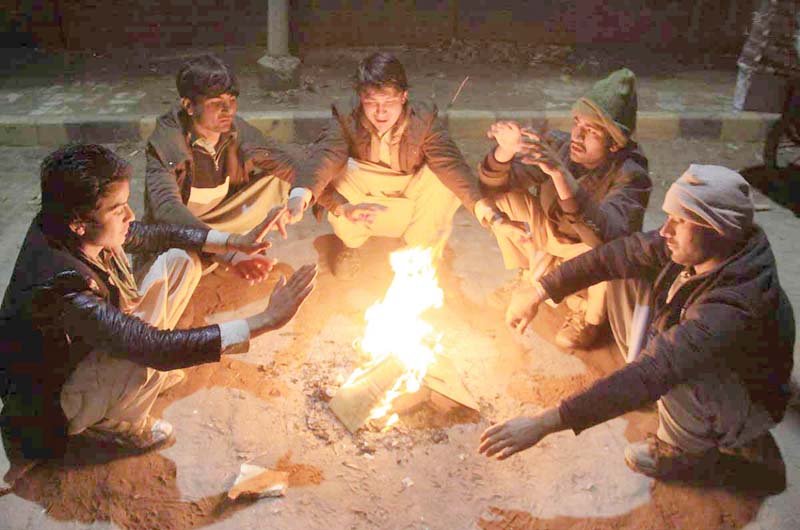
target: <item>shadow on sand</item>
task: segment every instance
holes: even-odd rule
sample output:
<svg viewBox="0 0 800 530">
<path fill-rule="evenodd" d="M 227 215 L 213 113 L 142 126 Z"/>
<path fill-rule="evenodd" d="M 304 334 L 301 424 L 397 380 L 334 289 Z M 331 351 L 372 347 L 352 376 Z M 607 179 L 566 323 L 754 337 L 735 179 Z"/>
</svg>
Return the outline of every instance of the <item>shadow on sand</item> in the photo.
<svg viewBox="0 0 800 530">
<path fill-rule="evenodd" d="M 594 530 L 685 529 L 728 529 L 741 528 L 753 521 L 766 498 L 784 491 L 786 487 L 786 473 L 784 461 L 772 436 L 767 435 L 760 447 L 758 462 L 725 455 L 712 467 L 707 467 L 687 476 L 654 482 L 651 488 L 651 501 L 623 515 L 611 517 L 594 517 L 590 518 L 564 517 L 542 518 L 526 512 L 492 507 L 478 520 L 477 526 L 483 530 L 572 530 L 579 529 Z"/>
</svg>

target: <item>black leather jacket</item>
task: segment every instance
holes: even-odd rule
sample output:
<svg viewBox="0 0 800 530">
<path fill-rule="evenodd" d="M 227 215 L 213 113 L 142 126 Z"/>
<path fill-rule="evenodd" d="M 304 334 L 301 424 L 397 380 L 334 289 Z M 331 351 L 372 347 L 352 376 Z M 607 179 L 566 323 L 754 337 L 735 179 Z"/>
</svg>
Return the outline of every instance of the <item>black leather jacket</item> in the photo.
<svg viewBox="0 0 800 530">
<path fill-rule="evenodd" d="M 3 433 L 8 442 L 20 444 L 23 454 L 30 458 L 57 456 L 63 452 L 66 441 L 66 420 L 60 405 L 60 392 L 65 382 L 80 361 L 93 349 L 161 370 L 167 370 L 220 360 L 221 348 L 220 328 L 216 325 L 188 330 L 160 330 L 120 310 L 118 291 L 105 272 L 45 235 L 38 216 L 31 224 L 21 249 L 0 310 L 0 395 L 3 401 L 2 421 Z M 133 222 L 125 244 L 125 251 L 155 253 L 176 247 L 199 252 L 206 239 L 208 230 L 174 225 L 148 225 Z"/>
</svg>

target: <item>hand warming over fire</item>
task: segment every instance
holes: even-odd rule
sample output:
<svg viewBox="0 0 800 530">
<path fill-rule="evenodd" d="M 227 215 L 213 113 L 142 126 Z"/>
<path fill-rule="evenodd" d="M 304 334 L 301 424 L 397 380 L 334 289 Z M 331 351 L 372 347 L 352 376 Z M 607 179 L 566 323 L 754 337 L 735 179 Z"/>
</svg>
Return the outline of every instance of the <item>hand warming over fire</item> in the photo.
<svg viewBox="0 0 800 530">
<path fill-rule="evenodd" d="M 538 306 L 548 297 L 542 286 L 537 282 L 519 287 L 513 293 L 505 317 L 506 324 L 519 333 L 523 334 L 530 323 L 535 317 L 538 311 Z"/>
<path fill-rule="evenodd" d="M 297 312 L 304 301 L 313 290 L 317 272 L 316 265 L 312 264 L 299 268 L 287 281 L 284 276 L 278 281 L 270 297 L 269 304 L 263 312 L 246 319 L 252 338 L 268 331 L 272 331 L 280 328 L 290 321 Z"/>
<path fill-rule="evenodd" d="M 478 451 L 489 457 L 496 455 L 498 460 L 503 460 L 518 452 L 532 447 L 549 434 L 563 430 L 563 425 L 558 408 L 552 407 L 535 416 L 531 417 L 521 416 L 493 426 L 485 430 L 482 434 Z"/>
<path fill-rule="evenodd" d="M 523 129 L 521 133 L 525 141 L 521 150 L 522 155 L 519 160 L 524 164 L 537 166 L 552 179 L 561 200 L 567 200 L 575 196 L 579 187 L 577 181 L 566 166 L 562 163 L 557 152 L 543 139 L 542 135 L 529 129 Z"/>
<path fill-rule="evenodd" d="M 271 243 L 262 239 L 272 230 L 277 230 L 281 235 L 283 239 L 287 239 L 286 225 L 288 217 L 286 206 L 276 206 L 270 210 L 265 219 L 258 225 L 250 231 L 244 234 L 231 234 L 227 242 L 228 249 L 240 251 L 248 254 L 252 254 L 266 249 L 270 247 Z"/>
<path fill-rule="evenodd" d="M 499 121 L 492 125 L 487 132 L 487 137 L 496 140 L 498 145 L 494 153 L 495 158 L 498 162 L 505 163 L 512 159 L 522 149 L 522 141 L 521 128 L 518 123 L 511 121 Z"/>
<path fill-rule="evenodd" d="M 260 282 L 267 278 L 276 261 L 262 253 L 271 246 L 271 242 L 262 240 L 270 230 L 276 230 L 280 232 L 285 240 L 287 236 L 285 227 L 287 211 L 285 207 L 279 206 L 272 209 L 261 223 L 245 234 L 230 234 L 225 244 L 225 250 L 230 251 L 223 259 L 223 266 L 228 267 L 243 279 L 253 282 Z"/>
</svg>

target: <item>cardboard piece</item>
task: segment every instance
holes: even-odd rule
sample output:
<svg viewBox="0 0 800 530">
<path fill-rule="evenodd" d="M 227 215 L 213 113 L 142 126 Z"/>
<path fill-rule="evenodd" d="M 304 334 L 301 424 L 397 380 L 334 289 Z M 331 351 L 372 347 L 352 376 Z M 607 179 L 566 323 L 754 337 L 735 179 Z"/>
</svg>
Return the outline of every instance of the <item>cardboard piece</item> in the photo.
<svg viewBox="0 0 800 530">
<path fill-rule="evenodd" d="M 289 473 L 281 471 L 276 471 L 264 468 L 253 464 L 243 463 L 240 468 L 240 472 L 235 481 L 233 486 L 228 492 L 228 499 L 235 500 L 242 495 L 251 498 L 274 497 L 283 496 L 288 486 L 289 478 Z"/>
<path fill-rule="evenodd" d="M 442 354 L 436 356 L 436 362 L 429 366 L 422 383 L 434 392 L 438 393 L 466 407 L 476 411 L 480 410 L 478 404 L 463 384 L 462 380 L 450 358 Z"/>
<path fill-rule="evenodd" d="M 402 363 L 393 356 L 389 356 L 365 372 L 350 385 L 341 387 L 329 404 L 330 408 L 351 433 L 355 433 L 368 419 L 372 409 L 378 405 L 404 371 Z M 435 362 L 430 366 L 422 382 L 423 388 L 418 392 L 411 394 L 404 394 L 396 399 L 393 412 L 403 413 L 412 411 L 422 403 L 432 398 L 433 394 L 437 393 L 460 405 L 478 411 L 479 406 L 464 385 L 451 359 L 442 355 L 438 355 Z"/>
<path fill-rule="evenodd" d="M 329 404 L 330 408 L 350 432 L 353 433 L 360 428 L 369 417 L 371 411 L 383 398 L 387 391 L 391 389 L 397 380 L 404 372 L 404 366 L 393 356 L 389 356 L 379 363 L 373 366 L 351 384 L 340 388 Z"/>
</svg>

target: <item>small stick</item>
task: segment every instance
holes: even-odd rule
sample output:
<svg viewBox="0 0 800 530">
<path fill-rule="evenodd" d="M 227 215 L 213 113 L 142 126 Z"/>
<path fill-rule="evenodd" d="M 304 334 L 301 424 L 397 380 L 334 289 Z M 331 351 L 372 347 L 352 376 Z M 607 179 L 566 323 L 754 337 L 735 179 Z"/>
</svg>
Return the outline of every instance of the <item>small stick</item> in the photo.
<svg viewBox="0 0 800 530">
<path fill-rule="evenodd" d="M 448 108 L 452 107 L 465 85 L 469 79 L 469 75 L 467 75 L 461 83 L 458 88 L 450 102 L 448 106 Z"/>
</svg>

